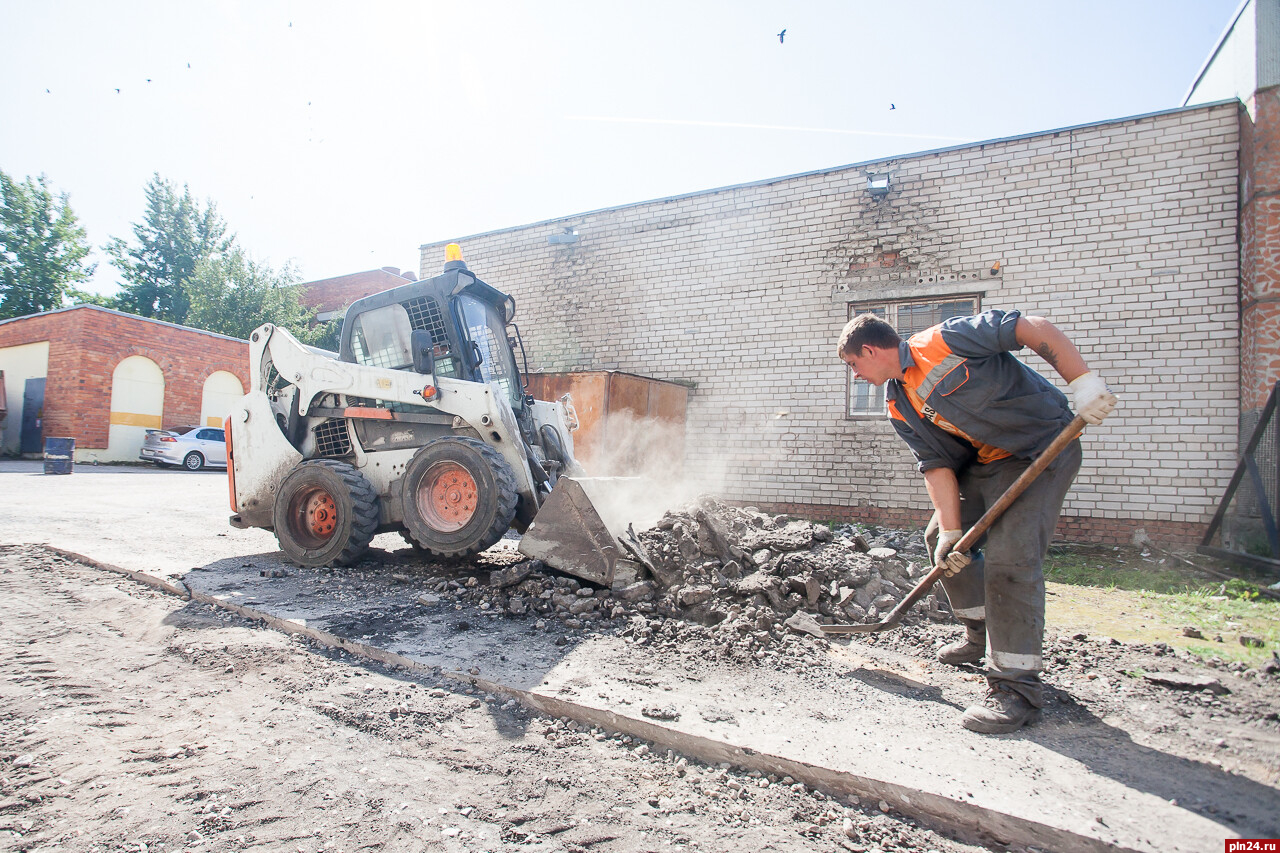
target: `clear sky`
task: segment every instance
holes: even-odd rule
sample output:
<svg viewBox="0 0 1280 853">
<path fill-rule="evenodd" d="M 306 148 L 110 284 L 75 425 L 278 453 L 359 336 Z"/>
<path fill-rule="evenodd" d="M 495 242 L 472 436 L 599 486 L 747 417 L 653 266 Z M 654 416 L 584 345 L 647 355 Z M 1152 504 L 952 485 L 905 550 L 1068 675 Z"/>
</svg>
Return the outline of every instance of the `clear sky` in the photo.
<svg viewBox="0 0 1280 853">
<path fill-rule="evenodd" d="M 154 172 L 213 203 L 247 251 L 276 267 L 291 260 L 307 280 L 387 266 L 418 270 L 418 245 L 602 208 L 979 140 L 1010 136 L 1177 107 L 1238 5 L 1238 0 L 857 0 L 821 2 L 543 0 L 539 2 L 323 2 L 316 0 L 109 2 L 105 0 L 0 0 L 0 168 L 16 179 L 45 174 L 56 191 L 65 192 L 96 248 L 114 236 L 132 239 L 131 224 L 143 218 L 145 185 Z M 99 249 L 94 290 L 112 293 L 119 275 Z"/>
</svg>

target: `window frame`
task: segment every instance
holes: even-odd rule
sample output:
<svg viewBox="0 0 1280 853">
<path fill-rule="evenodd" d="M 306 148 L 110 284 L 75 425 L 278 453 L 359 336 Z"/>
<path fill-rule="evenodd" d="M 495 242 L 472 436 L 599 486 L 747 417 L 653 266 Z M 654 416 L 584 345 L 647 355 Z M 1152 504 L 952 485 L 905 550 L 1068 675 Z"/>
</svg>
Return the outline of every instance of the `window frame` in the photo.
<svg viewBox="0 0 1280 853">
<path fill-rule="evenodd" d="M 943 294 L 906 299 L 867 300 L 848 303 L 848 320 L 861 313 L 876 313 L 899 330 L 898 309 L 905 306 L 940 305 L 957 302 L 970 301 L 973 309 L 970 315 L 953 314 L 948 316 L 969 316 L 980 313 L 982 309 L 982 292 Z M 877 387 L 853 378 L 852 369 L 846 365 L 845 378 L 845 420 L 862 420 L 868 418 L 881 418 L 887 415 L 886 397 L 883 386 Z M 869 389 L 873 398 L 878 397 L 878 407 L 854 409 L 855 397 L 855 388 Z M 924 329 L 901 331 L 904 339 Z M 859 394 L 859 399 L 865 395 Z"/>
</svg>

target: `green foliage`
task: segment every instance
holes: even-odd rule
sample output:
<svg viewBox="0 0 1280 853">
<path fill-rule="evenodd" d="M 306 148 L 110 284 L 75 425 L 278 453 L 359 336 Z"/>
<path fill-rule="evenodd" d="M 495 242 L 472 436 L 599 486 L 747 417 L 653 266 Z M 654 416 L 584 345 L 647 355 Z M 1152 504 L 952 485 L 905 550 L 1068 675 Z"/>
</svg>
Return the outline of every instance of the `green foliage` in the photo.
<svg viewBox="0 0 1280 853">
<path fill-rule="evenodd" d="M 248 338 L 253 329 L 268 322 L 287 330 L 304 343 L 323 347 L 332 323 L 313 327 L 314 312 L 301 304 L 297 287 L 298 275 L 289 264 L 277 271 L 252 259 L 240 247 L 233 247 L 224 254 L 207 257 L 200 262 L 186 286 L 189 302 L 186 325 L 238 338 Z"/>
<path fill-rule="evenodd" d="M 107 308 L 115 308 L 117 303 L 115 295 L 106 295 L 94 293 L 72 287 L 67 289 L 66 296 L 73 305 L 95 305 Z"/>
<path fill-rule="evenodd" d="M 340 347 L 341 317 L 330 320 L 311 329 L 311 339 L 306 341 L 310 345 L 337 353 Z"/>
<path fill-rule="evenodd" d="M 1224 595 L 1230 598 L 1245 601 L 1259 600 L 1261 594 L 1257 588 L 1246 581 L 1239 579 L 1232 579 L 1225 582 L 1219 589 L 1219 594 Z"/>
<path fill-rule="evenodd" d="M 35 182 L 29 177 L 19 184 L 0 170 L 0 319 L 22 316 L 63 307 L 64 297 L 72 293 L 72 285 L 88 280 L 94 272 L 94 265 L 83 262 L 91 250 L 85 239 L 85 231 L 79 224 L 65 193 L 55 198 L 48 188 L 47 178 L 42 174 Z"/>
<path fill-rule="evenodd" d="M 181 324 L 189 324 L 188 313 L 190 302 L 186 287 L 200 262 L 232 248 L 235 238 L 226 236 L 227 224 L 217 215 L 215 205 L 209 200 L 203 210 L 185 185 L 180 196 L 172 184 L 155 174 L 146 187 L 147 207 L 144 221 L 133 225 L 135 243 L 131 245 L 121 238 L 113 238 L 104 248 L 126 281 L 113 306 L 127 312 Z"/>
</svg>

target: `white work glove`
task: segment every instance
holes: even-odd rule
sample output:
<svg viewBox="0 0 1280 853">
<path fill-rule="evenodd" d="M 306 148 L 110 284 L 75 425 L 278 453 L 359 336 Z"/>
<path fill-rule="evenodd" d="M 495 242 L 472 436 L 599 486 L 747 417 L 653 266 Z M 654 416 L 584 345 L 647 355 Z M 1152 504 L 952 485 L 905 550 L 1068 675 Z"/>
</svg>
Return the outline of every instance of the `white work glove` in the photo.
<svg viewBox="0 0 1280 853">
<path fill-rule="evenodd" d="M 934 563 L 935 567 L 941 566 L 946 577 L 952 577 L 971 563 L 971 559 L 967 553 L 952 550 L 963 536 L 963 531 L 959 529 L 952 530 L 940 530 L 939 539 L 934 551 Z"/>
<path fill-rule="evenodd" d="M 1116 396 L 1107 386 L 1100 376 L 1090 370 L 1069 383 L 1069 387 L 1073 391 L 1076 413 L 1091 425 L 1098 425 L 1113 411 L 1118 401 Z"/>
</svg>

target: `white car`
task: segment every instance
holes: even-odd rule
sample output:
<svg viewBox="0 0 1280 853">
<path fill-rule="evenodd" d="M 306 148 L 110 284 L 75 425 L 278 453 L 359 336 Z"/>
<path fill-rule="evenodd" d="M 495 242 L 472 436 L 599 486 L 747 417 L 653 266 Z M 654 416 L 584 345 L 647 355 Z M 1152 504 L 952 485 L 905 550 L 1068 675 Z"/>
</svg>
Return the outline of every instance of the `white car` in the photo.
<svg viewBox="0 0 1280 853">
<path fill-rule="evenodd" d="M 186 470 L 197 471 L 207 466 L 225 468 L 227 463 L 225 436 L 223 429 L 214 427 L 182 426 L 165 430 L 151 429 L 147 431 L 139 456 L 141 460 L 153 462 L 161 467 L 182 465 Z"/>
</svg>

